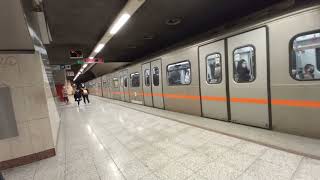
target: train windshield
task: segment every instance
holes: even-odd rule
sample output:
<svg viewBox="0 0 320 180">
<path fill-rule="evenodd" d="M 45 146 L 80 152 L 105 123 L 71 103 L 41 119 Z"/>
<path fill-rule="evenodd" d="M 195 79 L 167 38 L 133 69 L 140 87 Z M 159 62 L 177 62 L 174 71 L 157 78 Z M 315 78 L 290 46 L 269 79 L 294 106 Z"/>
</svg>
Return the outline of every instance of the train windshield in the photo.
<svg viewBox="0 0 320 180">
<path fill-rule="evenodd" d="M 234 58 L 233 57 L 234 77 L 234 81 L 238 83 L 254 82 L 256 74 L 254 73 L 256 72 L 255 67 L 256 69 L 255 62 L 255 50 L 254 46 L 248 45 L 250 46 L 246 46 L 235 49 L 233 54 Z"/>
<path fill-rule="evenodd" d="M 215 54 L 208 55 L 206 59 L 207 65 L 207 82 L 210 84 L 217 84 L 221 82 L 222 80 L 222 74 L 221 59 L 221 55 L 219 53 L 215 53 Z"/>
<path fill-rule="evenodd" d="M 182 62 L 181 62 L 169 65 L 167 67 L 168 85 L 187 85 L 191 83 L 191 66 L 189 61 L 184 61 Z"/>
<path fill-rule="evenodd" d="M 290 71 L 291 75 L 294 79 L 301 80 L 311 80 L 320 79 L 320 33 L 310 33 L 312 34 L 307 34 L 299 36 L 294 39 L 292 43 L 291 65 L 291 69 Z"/>
</svg>

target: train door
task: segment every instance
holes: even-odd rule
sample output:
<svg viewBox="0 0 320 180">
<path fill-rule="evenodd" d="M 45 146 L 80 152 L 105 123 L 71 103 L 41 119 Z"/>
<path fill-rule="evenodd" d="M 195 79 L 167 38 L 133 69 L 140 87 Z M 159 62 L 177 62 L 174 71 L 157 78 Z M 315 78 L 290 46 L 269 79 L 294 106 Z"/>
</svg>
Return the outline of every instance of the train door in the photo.
<svg viewBox="0 0 320 180">
<path fill-rule="evenodd" d="M 124 71 L 119 73 L 120 83 L 119 88 L 120 86 L 120 95 L 121 101 L 125 101 L 125 97 L 124 84 Z"/>
<path fill-rule="evenodd" d="M 151 77 L 152 81 L 151 85 L 153 102 L 154 107 L 160 108 L 163 109 L 164 107 L 163 95 L 162 78 L 162 66 L 161 59 L 157 59 L 159 60 L 152 61 L 151 64 Z"/>
<path fill-rule="evenodd" d="M 108 97 L 109 98 L 111 99 L 112 97 L 112 85 L 111 78 L 109 77 L 107 77 L 107 83 Z"/>
<path fill-rule="evenodd" d="M 269 128 L 268 89 L 268 77 L 267 47 L 267 28 L 264 27 L 231 37 L 227 39 L 228 47 L 228 60 L 229 78 L 230 102 L 231 120 L 240 123 L 255 126 L 266 128 Z"/>
<path fill-rule="evenodd" d="M 129 86 L 128 82 L 129 84 L 128 77 L 128 71 L 126 70 L 122 72 L 124 73 L 122 75 L 123 81 L 123 88 L 124 100 L 122 100 L 128 102 L 130 101 L 129 98 Z"/>
<path fill-rule="evenodd" d="M 203 46 L 202 45 L 199 49 L 200 77 L 201 94 L 202 106 L 202 110 L 203 116 L 217 119 L 222 120 L 228 120 L 227 94 L 226 83 L 227 83 L 225 67 L 226 65 L 225 56 L 225 40 L 220 41 L 216 42 Z"/>
<path fill-rule="evenodd" d="M 151 83 L 151 72 L 150 68 L 151 64 L 150 63 L 146 63 L 142 65 L 143 80 L 142 85 L 143 83 L 143 88 L 144 104 L 147 106 L 153 106 L 152 92 Z"/>
</svg>

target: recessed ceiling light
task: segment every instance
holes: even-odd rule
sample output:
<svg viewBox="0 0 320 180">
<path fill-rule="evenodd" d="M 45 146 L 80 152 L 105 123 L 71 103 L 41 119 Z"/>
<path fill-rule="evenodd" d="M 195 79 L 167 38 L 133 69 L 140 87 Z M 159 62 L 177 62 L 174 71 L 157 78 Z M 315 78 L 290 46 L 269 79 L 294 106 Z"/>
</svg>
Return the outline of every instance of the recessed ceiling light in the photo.
<svg viewBox="0 0 320 180">
<path fill-rule="evenodd" d="M 174 18 L 166 20 L 166 24 L 172 26 L 180 24 L 182 20 L 180 19 L 182 18 Z"/>
<path fill-rule="evenodd" d="M 154 36 L 152 35 L 145 35 L 143 38 L 143 39 L 148 40 L 150 40 L 154 38 Z"/>
<path fill-rule="evenodd" d="M 133 45 L 129 45 L 128 48 L 133 49 L 137 48 L 137 46 Z"/>
</svg>

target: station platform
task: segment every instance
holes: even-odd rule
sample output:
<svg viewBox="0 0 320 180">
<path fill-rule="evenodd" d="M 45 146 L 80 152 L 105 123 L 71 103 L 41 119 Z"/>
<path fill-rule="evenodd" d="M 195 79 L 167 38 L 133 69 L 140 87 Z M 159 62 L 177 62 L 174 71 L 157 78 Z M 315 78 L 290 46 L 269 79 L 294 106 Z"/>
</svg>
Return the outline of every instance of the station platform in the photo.
<svg viewBox="0 0 320 180">
<path fill-rule="evenodd" d="M 243 179 L 247 180 L 268 179 L 320 179 L 320 161 L 318 160 L 320 147 L 318 140 L 288 135 L 266 130 L 186 115 L 103 98 L 91 96 L 91 104 L 81 104 L 79 108 L 75 103 L 60 106 L 61 122 L 56 156 L 51 158 L 28 165 L 6 170 L 4 174 L 6 180 L 117 180 L 125 179 L 129 180 L 184 179 L 210 180 L 215 179 Z"/>
</svg>

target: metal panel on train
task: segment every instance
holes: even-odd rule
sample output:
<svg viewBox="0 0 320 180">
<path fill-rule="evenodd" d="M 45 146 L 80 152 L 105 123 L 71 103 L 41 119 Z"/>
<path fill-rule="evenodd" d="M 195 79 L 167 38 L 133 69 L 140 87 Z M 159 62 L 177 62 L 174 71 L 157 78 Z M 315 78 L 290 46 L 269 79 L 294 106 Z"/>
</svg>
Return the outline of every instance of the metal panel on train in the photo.
<svg viewBox="0 0 320 180">
<path fill-rule="evenodd" d="M 120 94 L 120 85 L 119 72 L 116 72 L 112 74 L 111 79 L 112 95 L 112 99 L 120 100 L 121 99 Z"/>
<path fill-rule="evenodd" d="M 162 70 L 162 66 L 161 59 L 158 59 L 151 62 L 151 67 L 152 91 L 152 95 L 153 103 L 154 107 L 163 109 L 164 108 L 163 95 L 163 89 Z"/>
<path fill-rule="evenodd" d="M 272 110 L 273 129 L 279 131 L 316 138 L 320 138 L 320 115 L 319 111 L 320 103 L 320 48 L 320 10 L 315 11 L 311 11 L 299 14 L 292 17 L 278 20 L 268 25 L 270 30 L 271 74 L 271 91 L 273 103 Z M 312 67 L 312 71 L 310 71 L 307 67 Z"/>
<path fill-rule="evenodd" d="M 226 80 L 225 57 L 225 40 L 221 40 L 216 42 L 203 46 L 199 48 L 200 80 L 201 89 L 202 109 L 203 116 L 208 117 L 214 118 L 222 120 L 228 120 L 227 97 L 226 88 L 227 78 Z"/>
<path fill-rule="evenodd" d="M 201 112 L 199 84 L 198 61 L 198 47 L 192 47 L 172 52 L 163 56 L 162 59 L 162 71 L 166 76 L 166 80 L 163 84 L 164 101 L 165 105 L 165 109 L 188 114 L 196 115 L 200 116 Z"/>
<path fill-rule="evenodd" d="M 144 105 L 148 106 L 153 107 L 152 89 L 151 84 L 151 69 L 150 71 L 151 65 L 149 61 L 148 63 L 142 64 L 142 81 L 143 91 L 144 101 Z"/>
<path fill-rule="evenodd" d="M 231 120 L 240 123 L 255 126 L 266 128 L 269 128 L 268 100 L 267 75 L 267 29 L 263 27 L 259 29 L 254 30 L 231 37 L 227 39 L 228 45 L 228 64 L 229 74 L 230 100 Z"/>
<path fill-rule="evenodd" d="M 119 74 L 120 80 L 120 85 L 119 83 L 120 88 L 120 92 L 121 100 L 124 101 L 129 102 L 129 94 L 128 77 L 128 71 L 127 69 L 125 70 L 120 72 Z"/>
<path fill-rule="evenodd" d="M 128 72 L 130 79 L 130 89 L 129 93 L 130 97 L 130 102 L 138 104 L 143 104 L 143 92 L 141 78 L 142 80 L 141 70 L 141 66 L 142 65 L 138 64 L 129 68 L 128 67 Z"/>
</svg>

